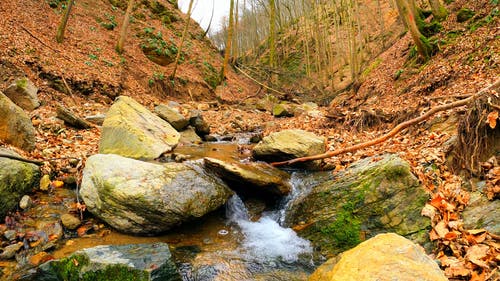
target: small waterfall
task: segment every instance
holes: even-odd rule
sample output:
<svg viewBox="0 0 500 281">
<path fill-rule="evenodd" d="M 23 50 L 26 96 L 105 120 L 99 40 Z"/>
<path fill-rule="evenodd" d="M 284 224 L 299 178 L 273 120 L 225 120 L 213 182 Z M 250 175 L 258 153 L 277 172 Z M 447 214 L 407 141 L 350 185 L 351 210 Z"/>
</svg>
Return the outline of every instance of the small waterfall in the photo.
<svg viewBox="0 0 500 281">
<path fill-rule="evenodd" d="M 226 214 L 229 222 L 238 225 L 244 235 L 243 246 L 248 253 L 258 260 L 265 261 L 279 259 L 289 263 L 295 262 L 299 260 L 299 254 L 312 254 L 312 248 L 309 241 L 301 238 L 291 229 L 281 227 L 277 221 L 270 215 L 265 215 L 255 222 L 250 221 L 247 209 L 242 201 L 237 195 L 233 195 L 229 200 L 227 204 Z"/>
</svg>

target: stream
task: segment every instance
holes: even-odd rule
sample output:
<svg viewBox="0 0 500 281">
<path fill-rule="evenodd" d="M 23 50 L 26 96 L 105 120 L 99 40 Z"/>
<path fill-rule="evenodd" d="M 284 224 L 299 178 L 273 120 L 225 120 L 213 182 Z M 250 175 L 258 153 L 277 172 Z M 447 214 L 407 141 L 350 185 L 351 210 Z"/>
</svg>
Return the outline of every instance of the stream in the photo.
<svg viewBox="0 0 500 281">
<path fill-rule="evenodd" d="M 80 237 L 73 232 L 66 232 L 58 242 L 58 246 L 51 254 L 55 259 L 65 257 L 80 249 L 103 245 L 137 244 L 144 243 L 164 242 L 169 244 L 172 254 L 184 281 L 233 280 L 305 280 L 316 267 L 313 261 L 313 249 L 310 242 L 299 237 L 292 229 L 282 227 L 289 202 L 307 191 L 307 185 L 301 179 L 302 172 L 294 172 L 291 179 L 292 193 L 271 207 L 259 199 L 250 198 L 242 199 L 236 195 L 230 198 L 225 207 L 211 213 L 198 220 L 187 223 L 175 228 L 160 236 L 148 237 L 134 236 L 120 233 L 97 221 L 98 229 Z M 44 203 L 30 209 L 26 214 L 34 225 L 40 221 L 56 219 L 76 197 L 75 189 L 57 188 L 50 193 L 38 192 L 33 196 L 37 201 Z M 176 148 L 176 153 L 193 156 L 193 160 L 207 156 L 222 159 L 241 159 L 237 144 L 216 142 L 194 147 L 188 146 Z M 11 266 L 11 272 L 15 274 L 16 270 L 14 262 Z"/>
</svg>

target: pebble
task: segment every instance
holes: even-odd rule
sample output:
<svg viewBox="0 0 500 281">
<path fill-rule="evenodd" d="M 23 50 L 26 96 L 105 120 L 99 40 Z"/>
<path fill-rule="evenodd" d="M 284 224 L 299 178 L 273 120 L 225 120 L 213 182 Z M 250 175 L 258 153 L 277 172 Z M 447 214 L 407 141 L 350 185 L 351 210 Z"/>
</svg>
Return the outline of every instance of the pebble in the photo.
<svg viewBox="0 0 500 281">
<path fill-rule="evenodd" d="M 77 229 L 79 225 L 80 227 L 81 222 L 78 218 L 70 214 L 63 214 L 61 217 L 61 221 L 63 226 L 68 229 L 71 230 Z"/>
<path fill-rule="evenodd" d="M 50 177 L 49 175 L 45 175 L 41 178 L 40 183 L 40 190 L 45 191 L 47 191 L 49 188 L 51 181 L 50 182 Z"/>
<path fill-rule="evenodd" d="M 21 199 L 19 203 L 19 207 L 24 210 L 25 210 L 31 207 L 32 205 L 32 201 L 31 199 L 28 195 L 24 195 Z"/>
<path fill-rule="evenodd" d="M 11 241 L 15 239 L 17 235 L 17 232 L 14 230 L 8 230 L 4 232 L 4 236 L 7 240 Z"/>
<path fill-rule="evenodd" d="M 14 258 L 15 254 L 20 250 L 23 244 L 21 242 L 7 246 L 2 249 L 2 253 L 0 253 L 0 260 L 3 259 L 10 259 Z"/>
</svg>

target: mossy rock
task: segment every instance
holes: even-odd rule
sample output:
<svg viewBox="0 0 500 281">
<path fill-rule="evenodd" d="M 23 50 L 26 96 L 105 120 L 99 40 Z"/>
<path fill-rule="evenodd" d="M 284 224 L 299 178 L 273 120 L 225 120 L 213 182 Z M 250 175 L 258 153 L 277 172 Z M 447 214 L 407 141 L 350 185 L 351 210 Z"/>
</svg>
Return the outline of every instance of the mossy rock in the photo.
<svg viewBox="0 0 500 281">
<path fill-rule="evenodd" d="M 140 46 L 142 51 L 146 56 L 150 60 L 159 65 L 165 66 L 174 62 L 176 58 L 178 51 L 176 44 L 171 40 L 169 42 L 165 41 L 160 31 L 155 33 L 153 28 L 147 28 L 138 36 L 142 38 L 142 42 Z"/>
<path fill-rule="evenodd" d="M 461 23 L 464 22 L 468 21 L 470 19 L 475 15 L 475 11 L 472 10 L 468 8 L 463 8 L 459 10 L 457 14 L 457 22 Z"/>
<path fill-rule="evenodd" d="M 30 280 L 40 280 L 83 281 L 87 280 L 98 281 L 148 281 L 152 280 L 165 281 L 180 281 L 181 277 L 173 260 L 167 244 L 163 243 L 156 243 L 152 244 L 146 244 L 124 245 L 115 246 L 111 245 L 99 246 L 78 251 L 68 257 L 62 259 L 50 261 L 41 265 Z"/>
<path fill-rule="evenodd" d="M 368 158 L 357 162 L 343 172 L 336 175 L 326 174 L 311 175 L 302 180 L 311 181 L 308 177 L 321 177 L 314 181 L 318 183 L 307 196 L 298 199 L 291 204 L 287 224 L 292 225 L 298 225 L 300 235 L 310 240 L 323 254 L 331 255 L 353 247 L 365 239 L 384 232 L 394 232 L 420 243 L 426 243 L 425 236 L 430 226 L 430 221 L 419 214 L 429 197 L 420 185 L 417 178 L 411 173 L 409 164 L 395 155 L 385 155 L 377 158 Z"/>
</svg>

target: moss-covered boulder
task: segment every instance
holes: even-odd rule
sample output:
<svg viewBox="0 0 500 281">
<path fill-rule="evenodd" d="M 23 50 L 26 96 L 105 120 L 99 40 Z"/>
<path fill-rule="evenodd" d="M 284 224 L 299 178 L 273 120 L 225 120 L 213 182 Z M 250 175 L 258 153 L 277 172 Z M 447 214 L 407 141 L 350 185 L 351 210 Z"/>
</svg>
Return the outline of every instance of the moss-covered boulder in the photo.
<svg viewBox="0 0 500 281">
<path fill-rule="evenodd" d="M 263 199 L 274 199 L 274 198 L 286 195 L 290 192 L 291 186 L 288 180 L 290 178 L 289 174 L 274 167 L 266 163 L 260 162 L 241 163 L 239 162 L 227 162 L 212 158 L 204 158 L 204 164 L 207 170 L 211 170 L 230 185 L 229 186 L 236 191 L 246 195 L 257 196 L 261 196 L 266 197 Z"/>
<path fill-rule="evenodd" d="M 465 22 L 472 18 L 475 14 L 476 13 L 472 10 L 468 8 L 461 8 L 457 13 L 457 22 L 461 23 L 464 22 Z"/>
<path fill-rule="evenodd" d="M 136 159 L 149 160 L 159 157 L 163 153 L 171 151 L 178 143 L 180 135 L 170 124 L 148 110 L 130 97 L 120 96 L 109 109 L 103 124 L 99 148 L 99 152 L 105 154 L 116 154 Z"/>
<path fill-rule="evenodd" d="M 28 115 L 20 107 L 15 104 L 6 96 L 0 91 L 0 140 L 13 145 L 27 151 L 32 151 L 35 147 L 35 130 Z"/>
<path fill-rule="evenodd" d="M 416 177 L 411 173 L 409 164 L 395 155 L 385 155 L 381 157 L 366 158 L 357 162 L 346 170 L 335 175 L 329 173 L 321 174 L 314 182 L 319 182 L 307 195 L 299 198 L 291 204 L 287 221 L 288 224 L 300 229 L 299 235 L 308 239 L 326 255 L 335 254 L 341 251 L 354 247 L 364 239 L 385 232 L 394 232 L 421 243 L 426 242 L 430 220 L 419 215 L 429 197 L 420 185 Z M 318 175 L 312 175 L 308 177 L 318 177 Z"/>
<path fill-rule="evenodd" d="M 40 106 L 40 103 L 37 96 L 38 89 L 31 81 L 26 78 L 22 78 L 17 80 L 7 88 L 3 93 L 8 97 L 17 105 L 25 110 L 31 111 L 35 109 Z"/>
<path fill-rule="evenodd" d="M 289 104 L 279 103 L 280 104 L 275 104 L 272 109 L 272 113 L 274 117 L 290 117 L 294 115 L 293 112 L 292 108 Z"/>
<path fill-rule="evenodd" d="M 448 280 L 440 269 L 437 263 L 427 256 L 422 247 L 403 237 L 393 233 L 380 234 L 360 244 L 354 248 L 341 254 L 340 256 L 329 260 L 318 268 L 308 279 L 310 281 L 350 281 L 387 280 L 410 281 L 418 280 L 425 281 L 444 281 Z"/>
<path fill-rule="evenodd" d="M 254 148 L 252 152 L 254 158 L 269 162 L 283 161 L 295 158 L 309 156 L 323 153 L 326 151 L 325 138 L 317 136 L 313 133 L 302 130 L 292 129 L 273 133 L 263 138 Z M 308 165 L 311 167 L 314 165 Z"/>
<path fill-rule="evenodd" d="M 167 244 L 163 243 L 155 243 L 153 244 L 111 245 L 106 245 L 80 250 L 65 258 L 57 260 L 53 260 L 43 264 L 38 268 L 37 273 L 32 275 L 31 280 L 46 281 L 50 280 L 53 281 L 85 280 L 92 281 L 96 280 L 117 281 L 154 281 L 182 281 L 181 277 L 173 260 Z"/>
<path fill-rule="evenodd" d="M 203 168 L 196 164 L 172 163 L 158 164 L 145 162 L 110 154 L 99 154 L 88 157 L 83 173 L 80 194 L 90 212 L 121 232 L 150 235 L 163 232 L 186 221 L 201 217 L 223 205 L 233 193 L 221 180 L 204 173 Z"/>
<path fill-rule="evenodd" d="M 22 197 L 26 194 L 32 191 L 33 188 L 38 185 L 41 173 L 39 167 L 33 164 L 32 164 L 3 157 L 0 157 L 0 221 L 3 221 L 3 219 L 8 212 L 14 209 Z M 0 149 L 1 153 L 19 156 L 13 152 L 4 149 Z"/>
</svg>

